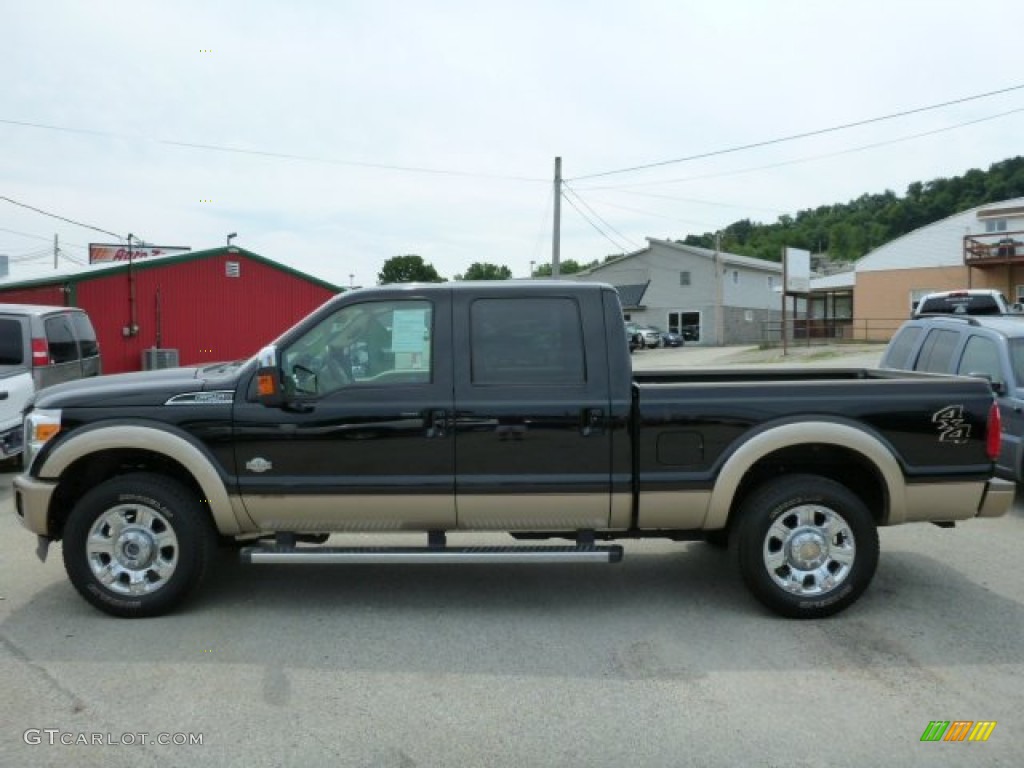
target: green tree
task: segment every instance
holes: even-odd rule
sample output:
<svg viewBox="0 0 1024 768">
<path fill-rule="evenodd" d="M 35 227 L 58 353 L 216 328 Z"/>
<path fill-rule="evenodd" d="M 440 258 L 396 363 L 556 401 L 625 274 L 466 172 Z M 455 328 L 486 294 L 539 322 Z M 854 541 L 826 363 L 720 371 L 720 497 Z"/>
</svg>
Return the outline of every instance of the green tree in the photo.
<svg viewBox="0 0 1024 768">
<path fill-rule="evenodd" d="M 512 278 L 512 272 L 507 266 L 503 265 L 499 266 L 491 263 L 486 263 L 475 262 L 468 268 L 464 274 L 455 276 L 454 280 L 465 280 L 469 281 L 478 280 L 505 280 Z"/>
<path fill-rule="evenodd" d="M 430 263 L 425 263 L 421 256 L 413 254 L 406 254 L 393 257 L 385 262 L 378 276 L 378 285 L 413 282 L 444 282 L 443 278 L 439 276 L 435 268 Z"/>
<path fill-rule="evenodd" d="M 598 265 L 596 261 L 585 265 L 579 263 L 574 260 L 571 259 L 560 262 L 560 274 L 566 275 L 577 273 L 587 268 Z M 538 265 L 533 276 L 540 277 L 550 277 L 552 274 L 552 267 L 550 263 Z"/>
</svg>

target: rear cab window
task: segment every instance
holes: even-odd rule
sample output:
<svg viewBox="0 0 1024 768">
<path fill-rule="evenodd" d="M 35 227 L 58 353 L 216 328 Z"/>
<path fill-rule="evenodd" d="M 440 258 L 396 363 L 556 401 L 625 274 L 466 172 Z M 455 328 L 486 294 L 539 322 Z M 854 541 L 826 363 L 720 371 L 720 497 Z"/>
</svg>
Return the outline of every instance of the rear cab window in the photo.
<svg viewBox="0 0 1024 768">
<path fill-rule="evenodd" d="M 99 353 L 99 347 L 95 331 L 88 316 L 82 312 L 73 312 L 69 314 L 74 332 L 77 337 L 80 349 L 81 356 L 85 358 L 97 356 Z"/>
<path fill-rule="evenodd" d="M 880 364 L 883 368 L 908 369 L 912 367 L 913 361 L 911 357 L 923 329 L 919 326 L 908 326 L 899 331 L 889 344 L 884 357 Z"/>
<path fill-rule="evenodd" d="M 984 336 L 973 334 L 967 340 L 957 371 L 959 375 L 985 375 L 992 383 L 1006 384 L 998 347 L 995 341 Z"/>
<path fill-rule="evenodd" d="M 44 322 L 44 327 L 51 360 L 55 364 L 73 362 L 79 359 L 80 355 L 77 342 L 68 316 L 63 314 L 47 317 Z"/>
</svg>

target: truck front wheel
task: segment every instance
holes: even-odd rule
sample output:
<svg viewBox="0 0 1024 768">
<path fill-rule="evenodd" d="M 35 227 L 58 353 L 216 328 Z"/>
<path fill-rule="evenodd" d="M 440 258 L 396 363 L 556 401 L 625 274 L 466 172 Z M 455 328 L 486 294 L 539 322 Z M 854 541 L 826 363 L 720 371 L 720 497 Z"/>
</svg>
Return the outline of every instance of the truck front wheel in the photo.
<svg viewBox="0 0 1024 768">
<path fill-rule="evenodd" d="M 145 617 L 163 614 L 174 608 L 200 583 L 215 552 L 216 536 L 212 524 L 195 493 L 173 479 L 150 473 L 137 473 L 114 478 L 102 483 L 84 495 L 73 509 L 64 530 L 63 553 L 65 568 L 73 585 L 86 600 L 104 612 L 121 617 Z"/>
<path fill-rule="evenodd" d="M 820 618 L 840 612 L 856 601 L 869 585 L 877 566 L 879 546 L 876 526 L 866 505 L 847 488 L 827 478 L 811 475 L 791 475 L 777 478 L 754 490 L 743 503 L 733 539 L 743 580 L 756 598 L 775 612 L 792 618 Z"/>
</svg>

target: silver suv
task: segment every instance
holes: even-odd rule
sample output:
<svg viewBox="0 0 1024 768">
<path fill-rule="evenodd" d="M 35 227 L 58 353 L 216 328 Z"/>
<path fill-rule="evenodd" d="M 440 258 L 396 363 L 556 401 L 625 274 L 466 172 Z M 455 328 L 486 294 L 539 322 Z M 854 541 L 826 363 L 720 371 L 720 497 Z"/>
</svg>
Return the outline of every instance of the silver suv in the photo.
<svg viewBox="0 0 1024 768">
<path fill-rule="evenodd" d="M 0 460 L 11 458 L 22 453 L 22 411 L 35 392 L 44 387 L 101 373 L 100 353 L 95 331 L 87 314 L 79 308 L 36 305 L 0 304 Z"/>
<path fill-rule="evenodd" d="M 931 315 L 906 321 L 889 342 L 879 364 L 881 368 L 984 377 L 990 381 L 999 406 L 1002 423 L 1002 446 L 996 465 L 997 476 L 1024 484 L 1024 315 L 998 316 L 953 316 Z"/>
</svg>

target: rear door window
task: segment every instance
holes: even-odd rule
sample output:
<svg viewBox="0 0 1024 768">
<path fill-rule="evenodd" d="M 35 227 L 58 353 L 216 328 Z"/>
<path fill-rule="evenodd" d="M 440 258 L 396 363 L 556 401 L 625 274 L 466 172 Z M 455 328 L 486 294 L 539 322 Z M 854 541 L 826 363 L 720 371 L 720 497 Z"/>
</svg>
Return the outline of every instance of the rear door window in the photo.
<svg viewBox="0 0 1024 768">
<path fill-rule="evenodd" d="M 22 324 L 20 320 L 13 318 L 0 318 L 0 366 L 20 366 L 25 364 L 25 353 L 23 339 Z"/>
<path fill-rule="evenodd" d="M 46 318 L 44 324 L 50 357 L 54 364 L 74 362 L 79 359 L 78 346 L 68 316 L 63 314 Z"/>
<path fill-rule="evenodd" d="M 472 303 L 470 311 L 471 365 L 471 383 L 477 386 L 509 385 L 581 386 L 586 382 L 585 364 L 579 307 L 574 299 L 558 297 L 521 299 L 478 299 Z"/>
<path fill-rule="evenodd" d="M 915 369 L 920 371 L 938 373 L 951 373 L 951 365 L 954 353 L 960 340 L 960 334 L 955 331 L 940 329 L 932 329 L 928 334 L 923 344 Z"/>
</svg>

